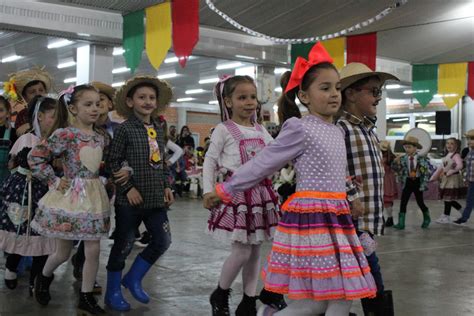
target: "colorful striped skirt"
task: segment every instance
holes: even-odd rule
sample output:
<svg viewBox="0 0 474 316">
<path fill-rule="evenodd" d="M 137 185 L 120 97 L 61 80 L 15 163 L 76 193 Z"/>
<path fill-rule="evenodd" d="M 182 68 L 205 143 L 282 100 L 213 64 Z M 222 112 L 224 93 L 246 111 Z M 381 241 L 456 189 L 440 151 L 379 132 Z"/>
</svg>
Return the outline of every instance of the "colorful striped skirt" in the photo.
<svg viewBox="0 0 474 316">
<path fill-rule="evenodd" d="M 266 290 L 286 295 L 291 299 L 333 300 L 338 299 L 351 300 L 376 296 L 376 286 L 361 245 L 355 231 L 345 193 L 327 192 L 301 191 L 294 194 L 286 201 L 282 208 L 284 212 L 275 234 L 272 249 L 262 273 Z"/>
</svg>

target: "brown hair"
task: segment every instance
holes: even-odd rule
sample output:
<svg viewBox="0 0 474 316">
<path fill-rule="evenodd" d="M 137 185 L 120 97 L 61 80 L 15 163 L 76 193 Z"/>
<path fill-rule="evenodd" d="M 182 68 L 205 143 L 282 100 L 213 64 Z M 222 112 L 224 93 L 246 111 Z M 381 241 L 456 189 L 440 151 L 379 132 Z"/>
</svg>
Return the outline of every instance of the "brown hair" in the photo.
<svg viewBox="0 0 474 316">
<path fill-rule="evenodd" d="M 278 114 L 281 125 L 287 120 L 292 117 L 296 117 L 301 118 L 301 114 L 297 105 L 295 101 L 297 94 L 299 90 L 307 91 L 311 85 L 317 77 L 321 69 L 332 69 L 338 73 L 337 68 L 331 63 L 327 62 L 323 62 L 312 66 L 304 75 L 300 87 L 296 87 L 293 89 L 285 93 L 283 92 L 277 103 L 278 105 Z M 288 71 L 283 74 L 280 80 L 281 88 L 285 91 L 285 89 L 291 76 L 291 72 Z M 306 104 L 302 103 L 303 105 L 307 106 Z"/>
<path fill-rule="evenodd" d="M 214 91 L 220 108 L 221 118 L 221 122 L 226 120 L 225 110 L 229 114 L 229 118 L 233 117 L 232 116 L 232 110 L 226 107 L 225 98 L 231 98 L 234 91 L 238 84 L 244 83 L 248 83 L 252 84 L 256 87 L 255 83 L 252 77 L 248 76 L 236 75 L 224 81 L 219 81 L 215 86 Z"/>
<path fill-rule="evenodd" d="M 151 88 L 155 91 L 156 95 L 156 98 L 158 101 L 159 91 L 158 87 L 150 83 L 146 82 L 141 82 L 143 83 L 139 83 L 131 88 L 128 92 L 126 97 L 132 99 L 133 99 L 133 96 L 138 89 L 143 87 L 147 87 Z"/>
<path fill-rule="evenodd" d="M 7 112 L 11 112 L 11 105 L 9 101 L 5 97 L 0 95 L 0 103 L 3 103 L 7 111 Z"/>
<path fill-rule="evenodd" d="M 455 153 L 460 153 L 461 147 L 461 141 L 454 137 L 451 137 L 446 139 L 446 143 L 450 140 L 454 141 L 455 145 L 456 143 L 456 148 Z"/>
</svg>

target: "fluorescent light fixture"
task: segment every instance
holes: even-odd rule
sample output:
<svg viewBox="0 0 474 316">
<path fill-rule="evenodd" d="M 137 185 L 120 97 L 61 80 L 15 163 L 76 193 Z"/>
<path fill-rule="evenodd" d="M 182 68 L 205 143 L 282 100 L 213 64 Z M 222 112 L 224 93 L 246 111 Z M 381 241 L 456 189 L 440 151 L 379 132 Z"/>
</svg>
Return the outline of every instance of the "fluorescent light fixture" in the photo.
<svg viewBox="0 0 474 316">
<path fill-rule="evenodd" d="M 194 100 L 194 98 L 188 97 L 184 98 L 179 98 L 175 101 L 180 102 L 184 102 Z"/>
<path fill-rule="evenodd" d="M 76 65 L 76 62 L 72 60 L 70 61 L 64 62 L 57 65 L 57 68 L 60 69 L 71 67 Z"/>
<path fill-rule="evenodd" d="M 455 97 L 459 95 L 457 94 L 436 94 L 433 96 L 437 98 L 450 97 Z"/>
<path fill-rule="evenodd" d="M 282 92 L 282 88 L 280 87 L 278 87 L 273 90 L 276 92 L 281 93 Z"/>
<path fill-rule="evenodd" d="M 6 57 L 1 60 L 3 62 L 1 63 L 6 63 L 15 61 L 20 59 L 24 57 L 23 56 L 15 55 L 11 55 L 7 57 Z"/>
<path fill-rule="evenodd" d="M 422 93 L 428 93 L 431 91 L 427 90 L 405 90 L 404 89 L 403 94 L 407 94 Z"/>
<path fill-rule="evenodd" d="M 256 58 L 254 57 L 242 55 L 235 55 L 235 57 L 244 59 L 255 60 Z"/>
<path fill-rule="evenodd" d="M 436 121 L 430 120 L 429 123 L 434 124 L 436 123 Z"/>
<path fill-rule="evenodd" d="M 187 90 L 186 89 L 185 94 L 189 95 L 187 94 L 197 94 L 206 92 L 206 90 L 202 89 L 193 89 L 189 90 Z"/>
<path fill-rule="evenodd" d="M 78 36 L 88 37 L 92 36 L 90 34 L 86 33 L 77 33 Z"/>
<path fill-rule="evenodd" d="M 77 81 L 77 78 L 76 77 L 73 77 L 69 78 L 65 78 L 63 82 L 66 83 L 73 83 Z"/>
<path fill-rule="evenodd" d="M 121 82 L 116 82 L 111 84 L 112 87 L 119 87 L 124 85 L 126 83 L 123 81 Z"/>
<path fill-rule="evenodd" d="M 428 119 L 417 119 L 419 120 L 415 120 L 415 122 L 428 122 Z"/>
<path fill-rule="evenodd" d="M 168 73 L 166 74 L 158 75 L 157 78 L 162 79 L 167 79 L 176 77 L 179 75 L 176 73 Z"/>
<path fill-rule="evenodd" d="M 274 74 L 281 74 L 287 71 L 291 71 L 290 70 L 289 68 L 281 68 L 279 67 L 274 69 Z"/>
<path fill-rule="evenodd" d="M 119 67 L 121 68 L 116 68 L 112 70 L 112 73 L 115 74 L 122 73 L 130 71 L 130 68 L 124 67 Z"/>
<path fill-rule="evenodd" d="M 214 100 L 207 102 L 212 105 L 218 105 L 218 101 L 217 100 Z"/>
<path fill-rule="evenodd" d="M 386 84 L 386 89 L 390 90 L 397 89 L 401 88 L 401 85 L 397 84 L 388 84 L 387 86 Z"/>
<path fill-rule="evenodd" d="M 234 62 L 230 63 L 227 63 L 218 65 L 216 68 L 216 70 L 230 69 L 235 68 L 241 67 L 243 64 L 240 62 Z"/>
<path fill-rule="evenodd" d="M 73 44 L 74 42 L 69 40 L 63 39 L 65 40 L 61 40 L 53 42 L 47 45 L 47 48 L 50 49 L 64 47 Z"/>
<path fill-rule="evenodd" d="M 409 121 L 409 118 L 400 118 L 398 119 L 393 119 L 394 122 Z"/>
<path fill-rule="evenodd" d="M 121 55 L 126 51 L 121 47 L 114 47 L 113 52 L 113 56 L 116 56 Z"/>
<path fill-rule="evenodd" d="M 217 77 L 214 78 L 202 79 L 197 83 L 201 84 L 216 83 L 219 81 L 219 78 Z"/>
</svg>

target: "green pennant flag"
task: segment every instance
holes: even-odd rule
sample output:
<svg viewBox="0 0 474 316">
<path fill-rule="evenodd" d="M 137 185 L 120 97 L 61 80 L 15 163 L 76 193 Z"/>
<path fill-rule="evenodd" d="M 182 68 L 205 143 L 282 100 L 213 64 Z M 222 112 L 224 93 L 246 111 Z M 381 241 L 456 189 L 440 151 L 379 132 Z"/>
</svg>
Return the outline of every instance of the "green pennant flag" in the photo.
<svg viewBox="0 0 474 316">
<path fill-rule="evenodd" d="M 308 59 L 308 55 L 312 47 L 314 46 L 315 42 L 310 42 L 312 43 L 292 44 L 291 47 L 291 68 L 293 69 L 297 57 L 302 57 L 306 59 Z"/>
<path fill-rule="evenodd" d="M 412 74 L 412 88 L 414 97 L 416 98 L 422 107 L 426 107 L 432 99 L 438 90 L 438 64 L 428 64 L 426 65 L 413 65 Z"/>
<path fill-rule="evenodd" d="M 132 75 L 140 63 L 144 46 L 144 19 L 145 15 L 144 10 L 140 10 L 129 14 L 123 17 L 123 42 L 124 56 L 127 66 L 131 69 Z"/>
</svg>

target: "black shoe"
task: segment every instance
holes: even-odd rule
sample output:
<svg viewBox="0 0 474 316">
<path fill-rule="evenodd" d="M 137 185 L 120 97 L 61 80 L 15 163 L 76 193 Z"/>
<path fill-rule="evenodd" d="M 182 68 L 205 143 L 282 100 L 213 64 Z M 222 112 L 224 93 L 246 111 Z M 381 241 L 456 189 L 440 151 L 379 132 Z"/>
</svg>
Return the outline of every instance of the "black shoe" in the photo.
<svg viewBox="0 0 474 316">
<path fill-rule="evenodd" d="M 102 293 L 102 286 L 97 283 L 97 281 L 95 281 L 93 288 L 93 292 L 91 292 L 95 295 L 101 295 Z"/>
<path fill-rule="evenodd" d="M 135 245 L 136 245 L 143 248 L 147 247 L 149 243 L 151 240 L 151 236 L 149 232 L 147 231 L 145 231 L 141 236 L 141 238 L 139 240 L 135 241 Z"/>
<path fill-rule="evenodd" d="M 271 306 L 273 308 L 279 310 L 281 310 L 287 307 L 287 303 L 286 303 L 283 295 L 281 294 L 268 291 L 264 288 L 263 288 L 259 295 L 259 300 L 265 305 Z"/>
<path fill-rule="evenodd" d="M 382 293 L 377 293 L 376 297 L 371 299 L 365 298 L 361 300 L 362 305 L 364 313 L 364 315 L 379 316 L 394 316 L 394 309 L 393 304 L 392 291 L 385 291 Z"/>
<path fill-rule="evenodd" d="M 12 290 L 16 288 L 18 283 L 17 277 L 16 279 L 10 279 L 12 280 L 4 279 L 6 287 Z"/>
<path fill-rule="evenodd" d="M 44 306 L 48 305 L 48 304 L 51 299 L 49 288 L 54 278 L 54 274 L 50 277 L 46 277 L 41 272 L 37 277 L 36 279 L 34 291 L 35 297 L 38 303 Z"/>
<path fill-rule="evenodd" d="M 80 316 L 86 316 L 95 315 L 106 314 L 105 310 L 100 307 L 97 303 L 96 299 L 94 297 L 92 292 L 80 292 L 80 297 L 78 306 L 77 311 L 77 315 Z"/>
<path fill-rule="evenodd" d="M 393 217 L 388 217 L 385 224 L 385 227 L 390 227 L 394 226 Z"/>
<path fill-rule="evenodd" d="M 453 224 L 460 225 L 466 225 L 464 224 L 468 221 L 466 221 L 461 218 L 458 219 L 454 221 L 453 220 Z"/>
<path fill-rule="evenodd" d="M 238 306 L 236 312 L 235 316 L 255 316 L 257 315 L 256 302 L 257 298 L 256 296 L 252 297 L 248 296 L 244 293 L 243 299 L 242 300 Z"/>
<path fill-rule="evenodd" d="M 229 300 L 232 289 L 228 289 L 226 290 L 222 289 L 218 286 L 216 290 L 212 293 L 210 297 L 210 301 L 212 308 L 212 315 L 215 316 L 229 316 L 231 315 L 229 309 Z"/>
<path fill-rule="evenodd" d="M 73 265 L 73 274 L 74 278 L 78 281 L 81 281 L 82 279 L 83 265 L 78 263 L 77 260 L 76 254 L 75 254 L 71 257 L 71 261 Z"/>
</svg>

